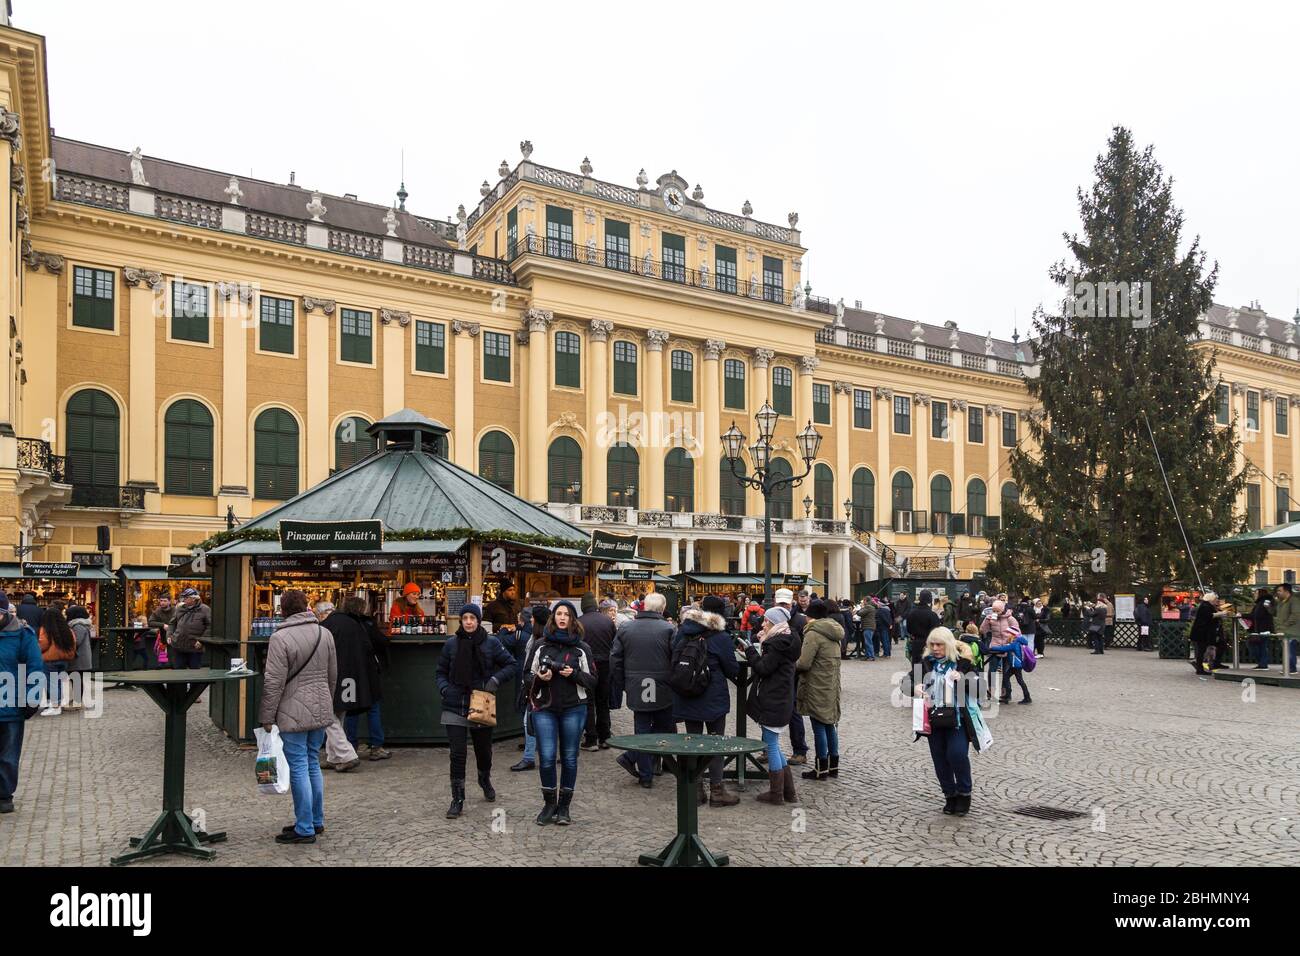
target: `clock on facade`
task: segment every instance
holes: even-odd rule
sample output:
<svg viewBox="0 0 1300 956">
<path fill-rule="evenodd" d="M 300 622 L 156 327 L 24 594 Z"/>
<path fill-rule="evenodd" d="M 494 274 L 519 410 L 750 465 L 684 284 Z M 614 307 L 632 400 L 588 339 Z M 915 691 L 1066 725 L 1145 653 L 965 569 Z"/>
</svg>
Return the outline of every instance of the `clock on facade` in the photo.
<svg viewBox="0 0 1300 956">
<path fill-rule="evenodd" d="M 676 213 L 681 211 L 684 207 L 684 196 L 680 189 L 674 186 L 668 186 L 661 194 L 664 202 L 669 211 Z"/>
</svg>

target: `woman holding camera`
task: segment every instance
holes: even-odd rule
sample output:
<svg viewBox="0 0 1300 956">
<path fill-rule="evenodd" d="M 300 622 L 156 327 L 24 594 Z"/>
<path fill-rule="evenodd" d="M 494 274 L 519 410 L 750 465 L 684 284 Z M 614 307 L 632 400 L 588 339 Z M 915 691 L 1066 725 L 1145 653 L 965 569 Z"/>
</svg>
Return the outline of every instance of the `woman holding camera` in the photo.
<svg viewBox="0 0 1300 956">
<path fill-rule="evenodd" d="M 499 686 L 514 676 L 517 670 L 516 662 L 497 637 L 488 635 L 482 626 L 482 613 L 478 605 L 470 603 L 461 609 L 459 630 L 445 644 L 437 666 L 436 680 L 442 703 L 441 723 L 446 727 L 449 739 L 452 800 L 446 815 L 449 819 L 459 817 L 463 811 L 465 796 L 465 777 L 467 766 L 467 740 L 472 739 L 475 753 L 478 781 L 487 802 L 494 802 L 497 796 L 490 779 L 492 760 L 492 728 L 469 720 L 470 703 L 473 690 L 483 690 L 495 695 Z"/>
<path fill-rule="evenodd" d="M 582 628 L 575 609 L 569 601 L 561 600 L 554 607 L 542 633 L 534 638 L 525 662 L 524 675 L 531 680 L 529 704 L 537 746 L 537 760 L 545 805 L 535 820 L 538 825 L 571 823 L 569 812 L 576 782 L 579 747 L 585 727 L 587 706 L 598 680 L 592 652 L 582 639 Z M 562 765 L 557 786 L 557 751 Z"/>
</svg>

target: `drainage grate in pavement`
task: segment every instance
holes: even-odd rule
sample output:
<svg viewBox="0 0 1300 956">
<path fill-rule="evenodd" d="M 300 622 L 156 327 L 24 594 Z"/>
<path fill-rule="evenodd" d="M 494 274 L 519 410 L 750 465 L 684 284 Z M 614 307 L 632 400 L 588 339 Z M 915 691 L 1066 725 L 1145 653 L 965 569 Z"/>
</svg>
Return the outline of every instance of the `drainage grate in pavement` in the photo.
<svg viewBox="0 0 1300 956">
<path fill-rule="evenodd" d="M 1045 820 L 1060 821 L 1075 819 L 1088 815 L 1083 812 L 1054 807 L 1033 805 L 1017 808 L 1013 811 L 1018 814 Z"/>
</svg>

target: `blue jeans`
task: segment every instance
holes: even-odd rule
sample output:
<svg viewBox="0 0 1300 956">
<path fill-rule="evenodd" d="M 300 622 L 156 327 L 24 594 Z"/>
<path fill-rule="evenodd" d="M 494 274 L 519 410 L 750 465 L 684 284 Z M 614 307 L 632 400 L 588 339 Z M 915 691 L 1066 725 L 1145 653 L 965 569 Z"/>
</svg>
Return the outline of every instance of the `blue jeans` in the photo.
<svg viewBox="0 0 1300 956">
<path fill-rule="evenodd" d="M 1256 667 L 1267 667 L 1270 662 L 1269 641 L 1265 638 L 1250 636 L 1248 641 L 1253 653 Z"/>
<path fill-rule="evenodd" d="M 0 800 L 11 800 L 17 789 L 20 757 L 24 735 L 25 721 L 21 717 L 11 721 L 0 721 Z"/>
<path fill-rule="evenodd" d="M 874 630 L 870 628 L 861 628 L 858 651 L 868 659 L 875 660 L 875 653 L 873 647 Z"/>
<path fill-rule="evenodd" d="M 380 709 L 381 701 L 375 701 L 366 714 L 367 722 L 368 741 L 371 748 L 382 748 L 385 740 Z M 345 734 L 350 744 L 356 749 L 359 722 L 361 714 L 347 715 L 344 721 Z"/>
<path fill-rule="evenodd" d="M 295 814 L 295 832 L 302 836 L 315 835 L 314 827 L 324 827 L 324 794 L 323 777 L 317 756 L 325 742 L 325 729 L 321 728 L 315 730 L 291 733 L 281 732 L 285 755 L 290 767 L 290 782 Z"/>
<path fill-rule="evenodd" d="M 68 663 L 63 661 L 45 661 L 44 665 L 49 695 L 49 704 L 52 708 L 61 706 L 65 680 L 68 672 Z"/>
<path fill-rule="evenodd" d="M 537 739 L 533 731 L 532 716 L 528 709 L 525 709 L 524 718 L 524 725 L 525 743 L 523 755 L 524 760 L 530 762 L 536 763 Z"/>
<path fill-rule="evenodd" d="M 556 789 L 556 765 L 558 748 L 561 765 L 559 786 L 564 789 L 575 789 L 579 748 L 585 727 L 587 704 L 578 704 L 559 712 L 547 710 L 534 711 L 532 715 L 537 742 L 538 766 L 542 787 L 548 790 Z"/>
<path fill-rule="evenodd" d="M 190 652 L 179 651 L 169 648 L 169 659 L 174 669 L 197 669 L 202 668 L 203 650 Z"/>
<path fill-rule="evenodd" d="M 674 734 L 677 730 L 671 707 L 653 711 L 637 711 L 633 712 L 634 724 L 634 733 L 639 734 Z M 653 778 L 654 755 L 637 752 L 635 757 L 639 775 L 643 780 Z"/>
<path fill-rule="evenodd" d="M 933 729 L 928 738 L 931 755 L 937 777 L 945 796 L 969 795 L 972 791 L 971 766 L 969 756 L 969 744 L 963 727 L 944 729 Z"/>
<path fill-rule="evenodd" d="M 1300 640 L 1292 639 L 1288 641 L 1289 649 L 1290 673 L 1294 674 L 1297 669 L 1297 658 L 1300 651 Z"/>
<path fill-rule="evenodd" d="M 814 734 L 816 757 L 820 759 L 825 759 L 831 756 L 839 757 L 837 726 L 832 724 L 823 724 L 815 718 L 810 718 Z"/>
<path fill-rule="evenodd" d="M 889 629 L 878 629 L 875 634 L 881 645 L 881 655 L 885 657 L 891 656 L 891 641 Z"/>
<path fill-rule="evenodd" d="M 763 726 L 762 731 L 762 738 L 767 748 L 768 764 L 769 773 L 781 772 L 787 764 L 781 749 L 779 733 L 773 731 Z"/>
</svg>

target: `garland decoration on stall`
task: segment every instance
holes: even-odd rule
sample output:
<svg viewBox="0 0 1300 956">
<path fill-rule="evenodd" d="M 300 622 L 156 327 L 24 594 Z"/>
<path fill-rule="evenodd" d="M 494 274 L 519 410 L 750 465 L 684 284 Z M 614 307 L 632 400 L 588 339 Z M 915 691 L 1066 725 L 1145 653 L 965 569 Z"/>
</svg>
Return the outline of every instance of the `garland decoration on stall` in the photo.
<svg viewBox="0 0 1300 956">
<path fill-rule="evenodd" d="M 438 541 L 464 538 L 476 542 L 499 542 L 555 548 L 586 549 L 587 540 L 501 530 L 484 530 L 469 528 L 445 528 L 441 529 L 406 529 L 394 531 L 385 531 L 384 540 L 414 541 L 419 540 Z M 257 541 L 279 541 L 278 530 L 270 528 L 235 529 L 219 532 L 191 547 L 203 552 L 207 552 L 230 542 L 238 540 Z"/>
</svg>

